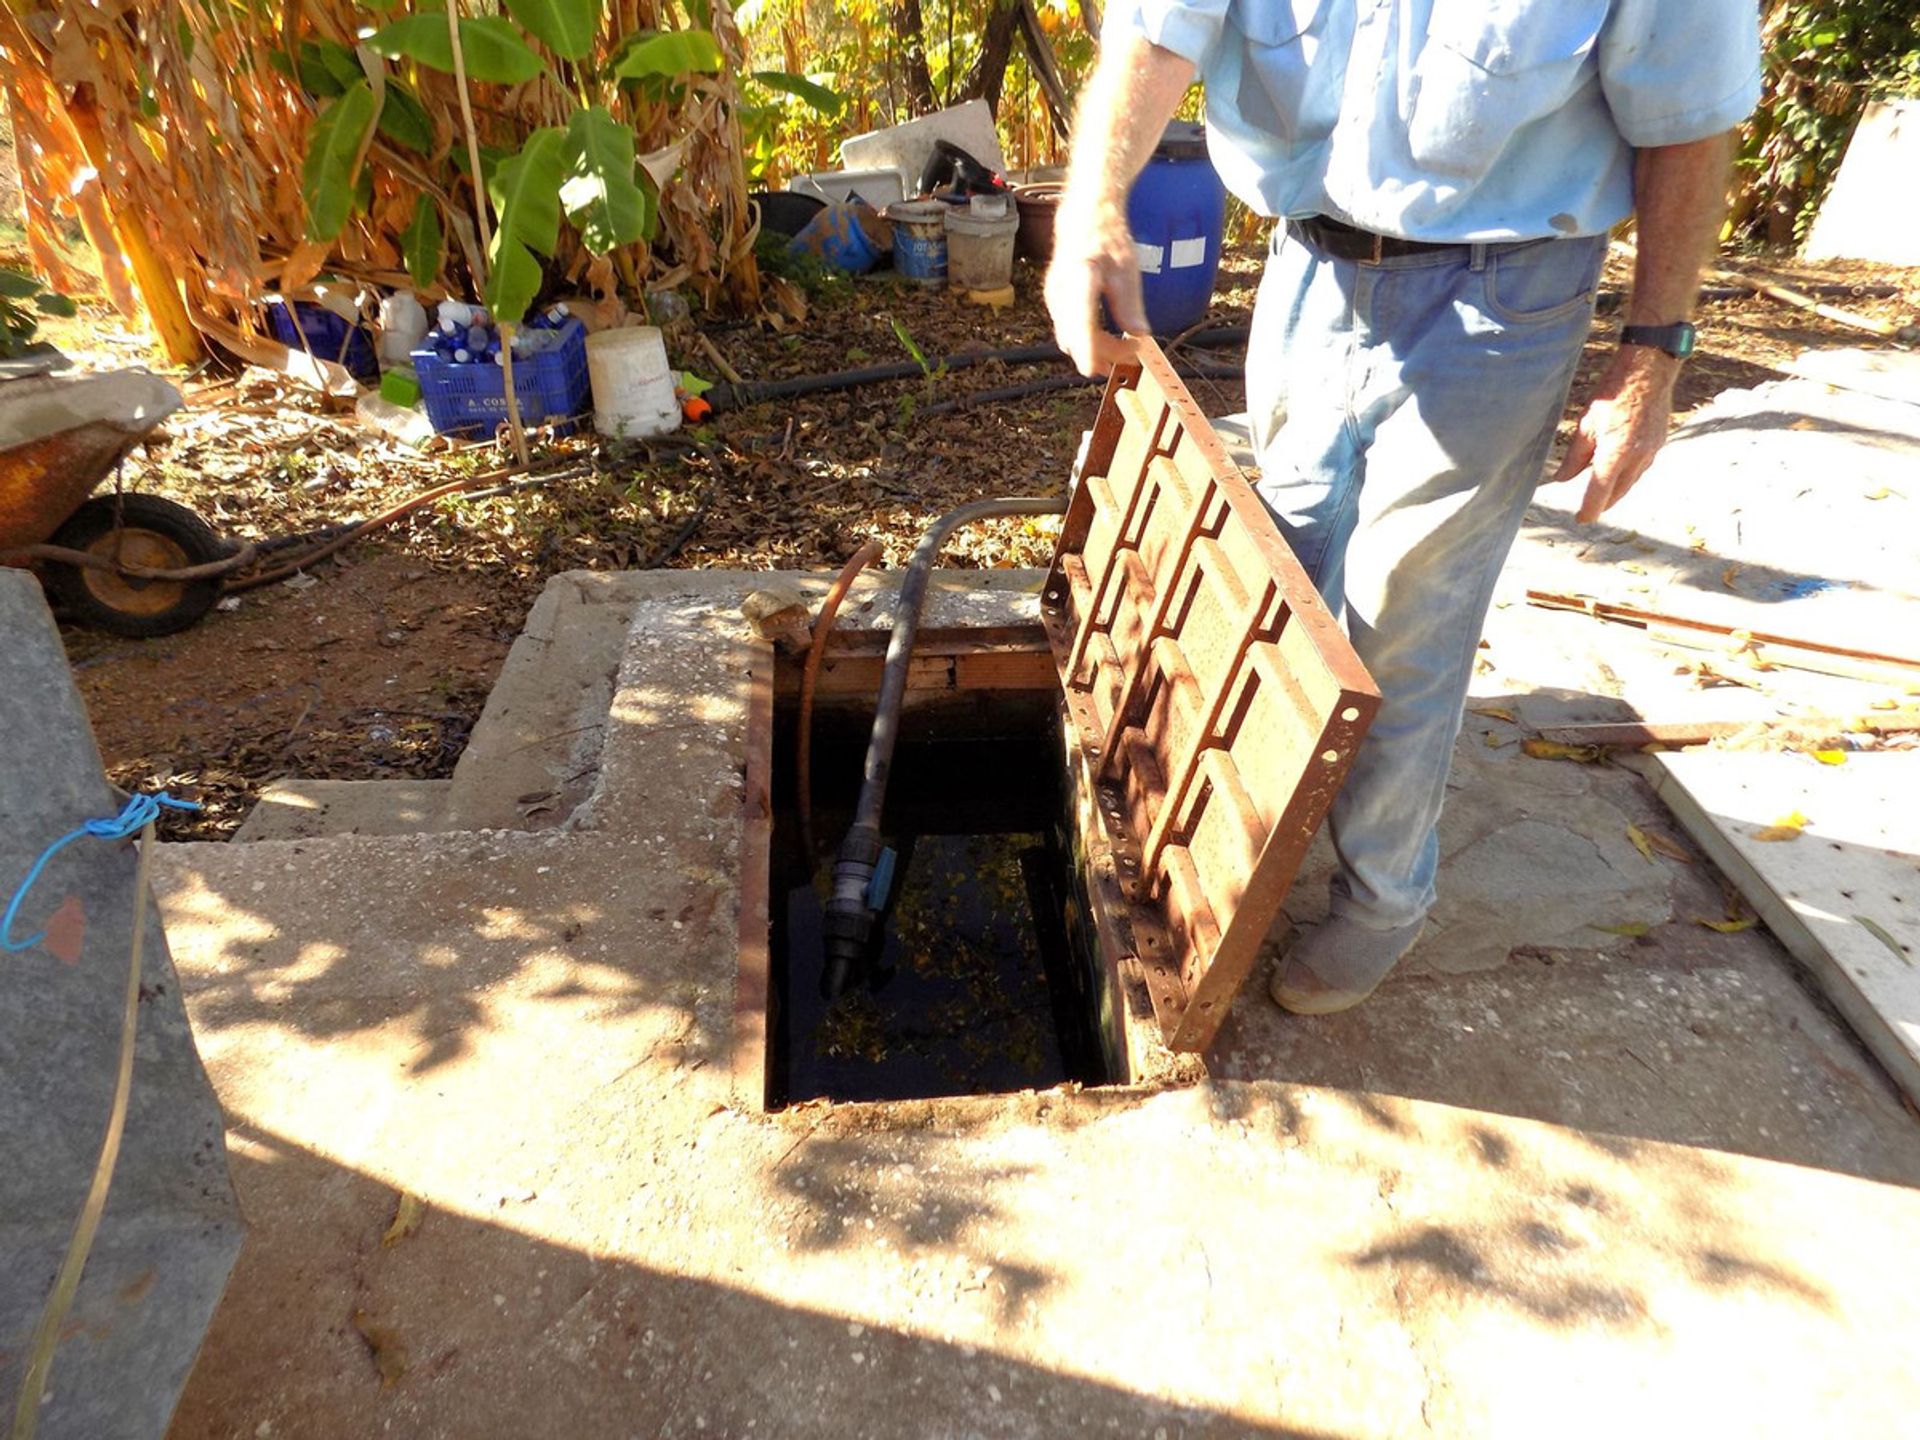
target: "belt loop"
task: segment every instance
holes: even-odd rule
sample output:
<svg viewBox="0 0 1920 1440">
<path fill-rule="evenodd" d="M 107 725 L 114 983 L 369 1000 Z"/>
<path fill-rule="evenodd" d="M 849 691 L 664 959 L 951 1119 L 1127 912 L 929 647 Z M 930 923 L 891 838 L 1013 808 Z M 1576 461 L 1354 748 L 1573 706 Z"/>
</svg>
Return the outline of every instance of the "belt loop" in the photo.
<svg viewBox="0 0 1920 1440">
<path fill-rule="evenodd" d="M 1470 272 L 1479 273 L 1486 269 L 1489 247 L 1486 243 L 1473 243 L 1470 248 Z"/>
</svg>

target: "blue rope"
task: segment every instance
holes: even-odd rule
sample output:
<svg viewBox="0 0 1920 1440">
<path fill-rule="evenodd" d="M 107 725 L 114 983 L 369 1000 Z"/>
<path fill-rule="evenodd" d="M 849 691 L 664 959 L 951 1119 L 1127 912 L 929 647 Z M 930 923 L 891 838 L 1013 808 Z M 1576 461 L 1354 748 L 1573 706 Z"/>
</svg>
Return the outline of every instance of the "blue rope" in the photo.
<svg viewBox="0 0 1920 1440">
<path fill-rule="evenodd" d="M 87 820 L 79 827 L 51 843 L 33 864 L 7 906 L 0 928 L 0 947 L 10 952 L 23 951 L 39 943 L 46 936 L 43 930 L 23 940 L 12 939 L 12 929 L 25 898 L 50 861 L 69 844 L 86 837 L 108 840 L 121 840 L 135 834 L 156 819 L 162 807 L 186 811 L 201 809 L 197 803 L 174 798 L 164 792 L 151 795 L 138 794 L 131 796 L 118 814 L 110 818 Z"/>
</svg>

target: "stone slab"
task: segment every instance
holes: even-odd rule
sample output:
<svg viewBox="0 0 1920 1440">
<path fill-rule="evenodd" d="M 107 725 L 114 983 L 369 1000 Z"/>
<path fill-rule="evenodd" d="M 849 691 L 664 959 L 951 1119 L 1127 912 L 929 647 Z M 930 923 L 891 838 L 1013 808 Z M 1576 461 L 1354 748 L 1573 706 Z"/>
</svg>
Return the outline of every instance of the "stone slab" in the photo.
<svg viewBox="0 0 1920 1440">
<path fill-rule="evenodd" d="M 447 829 L 446 813 L 451 781 L 414 779 L 345 781 L 290 778 L 272 782 L 263 789 L 254 807 L 232 839 L 237 842 L 310 838 L 332 834 L 406 835 Z"/>
<path fill-rule="evenodd" d="M 1920 170 L 1920 99 L 1892 99 L 1866 104 L 1827 196 L 1812 227 L 1805 250 L 1808 259 L 1858 259 L 1893 265 L 1920 266 L 1920 190 L 1913 182 Z"/>
<path fill-rule="evenodd" d="M 1689 917 L 1719 898 L 1709 867 L 1632 854 L 1624 824 L 1657 825 L 1659 805 L 1633 774 L 1489 751 L 1452 798 L 1449 856 L 1481 848 L 1491 904 L 1533 866 L 1530 822 L 1575 824 L 1609 868 L 1643 867 L 1672 918 L 1645 935 L 1528 949 L 1564 869 L 1546 868 L 1509 932 L 1477 931 L 1471 953 L 1511 946 L 1489 969 L 1412 969 L 1339 1023 L 1285 1021 L 1249 986 L 1233 1020 L 1260 1018 L 1209 1084 L 1164 1091 L 1057 1091 L 981 1100 L 760 1111 L 733 1093 L 730 1066 L 744 796 L 740 584 L 659 576 L 622 659 L 597 794 L 562 830 L 167 847 L 162 897 L 256 1232 L 174 1428 L 178 1440 L 217 1435 L 1016 1436 L 1079 1434 L 1331 1437 L 1904 1434 L 1920 1396 L 1908 1355 L 1920 1302 L 1896 1258 L 1920 1243 L 1920 1132 L 1842 1027 L 1799 989 L 1768 934 L 1711 935 Z M 417 1234 L 382 1247 L 401 1191 L 427 1202 Z M 357 1314 L 403 1374 L 384 1386 Z M 952 601 L 1000 614 L 1027 595 Z"/>
<path fill-rule="evenodd" d="M 239 1248 L 243 1230 L 226 1164 L 220 1113 L 199 1059 L 157 911 L 146 926 L 134 1071 L 124 1138 L 101 1226 L 53 1361 L 37 1434 L 45 1440 L 151 1440 L 164 1432 Z M 91 1181 L 115 1086 L 134 905 L 153 902 L 133 892 L 137 859 L 132 847 L 87 839 L 68 847 L 50 864 L 23 906 L 15 937 L 32 935 L 63 907 L 84 927 L 0 959 L 0 1146 L 9 1158 L 0 1168 L 0 1414 L 12 1416 L 33 1333 Z M 0 571 L 0 733 L 10 737 L 0 752 L 0 891 L 7 899 L 45 845 L 89 818 L 112 816 L 120 805 L 107 783 L 59 637 L 34 579 L 21 571 Z"/>
<path fill-rule="evenodd" d="M 1920 352 L 1909 350 L 1855 348 L 1805 351 L 1785 365 L 1790 374 L 1822 383 L 1912 405 L 1920 405 Z"/>
<path fill-rule="evenodd" d="M 1656 756 L 1659 792 L 1695 838 L 1736 885 L 1781 942 L 1799 959 L 1909 1096 L 1920 1097 L 1920 822 L 1913 801 L 1920 793 L 1920 751 L 1848 754 L 1843 765 L 1826 766 L 1805 755 L 1695 751 Z M 1797 838 L 1761 839 L 1779 832 L 1779 821 L 1798 815 L 1807 820 Z"/>
</svg>

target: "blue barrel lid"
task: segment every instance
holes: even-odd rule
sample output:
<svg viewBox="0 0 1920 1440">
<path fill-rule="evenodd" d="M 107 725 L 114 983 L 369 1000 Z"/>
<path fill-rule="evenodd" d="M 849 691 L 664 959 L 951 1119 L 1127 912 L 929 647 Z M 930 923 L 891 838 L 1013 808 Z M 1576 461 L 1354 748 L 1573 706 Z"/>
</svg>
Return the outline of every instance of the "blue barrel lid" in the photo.
<svg viewBox="0 0 1920 1440">
<path fill-rule="evenodd" d="M 1176 119 L 1168 124 L 1152 156 L 1157 159 L 1208 159 L 1205 123 Z"/>
</svg>

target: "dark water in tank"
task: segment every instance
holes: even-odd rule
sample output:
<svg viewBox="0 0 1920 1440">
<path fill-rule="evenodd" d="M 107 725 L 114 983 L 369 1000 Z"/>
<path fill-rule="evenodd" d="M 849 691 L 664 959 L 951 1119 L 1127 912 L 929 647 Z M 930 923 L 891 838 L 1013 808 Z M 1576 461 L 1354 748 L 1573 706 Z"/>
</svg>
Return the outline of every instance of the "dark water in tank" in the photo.
<svg viewBox="0 0 1920 1440">
<path fill-rule="evenodd" d="M 1067 841 L 1061 758 L 1045 731 L 988 738 L 903 740 L 896 754 L 883 824 L 898 861 L 892 898 L 864 980 L 831 1005 L 821 997 L 822 921 L 835 852 L 850 820 L 864 754 L 864 731 L 848 726 L 814 744 L 814 853 L 804 851 L 793 793 L 791 725 L 776 729 L 776 802 L 771 893 L 774 1018 L 772 1105 L 825 1096 L 841 1100 L 886 1100 L 1005 1092 L 1073 1080 L 1101 1084 L 1091 1004 L 1093 965 L 1081 930 Z"/>
</svg>

